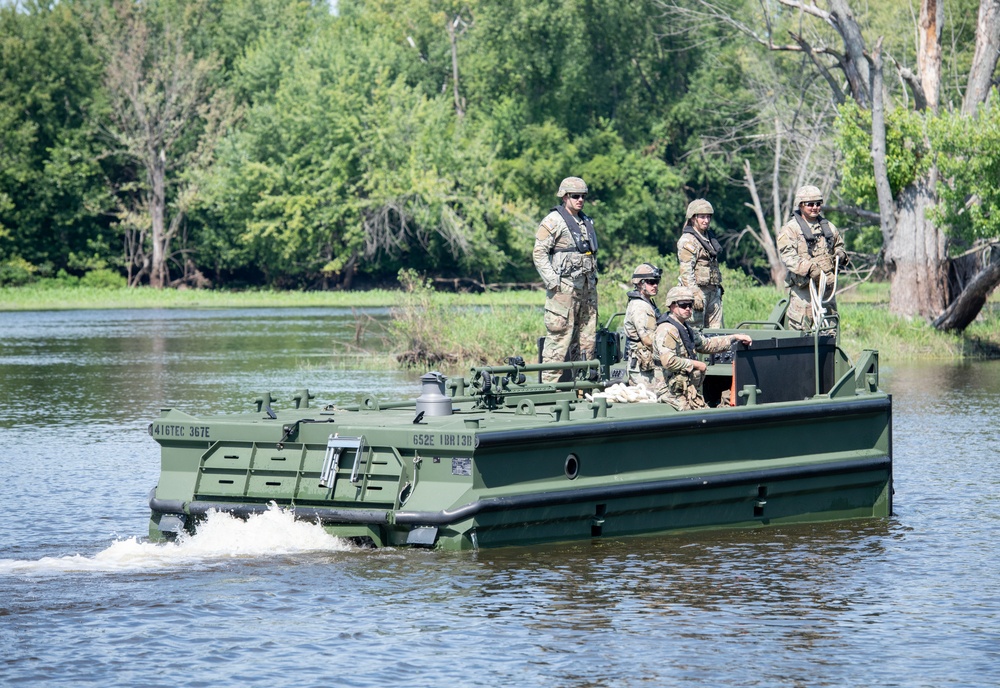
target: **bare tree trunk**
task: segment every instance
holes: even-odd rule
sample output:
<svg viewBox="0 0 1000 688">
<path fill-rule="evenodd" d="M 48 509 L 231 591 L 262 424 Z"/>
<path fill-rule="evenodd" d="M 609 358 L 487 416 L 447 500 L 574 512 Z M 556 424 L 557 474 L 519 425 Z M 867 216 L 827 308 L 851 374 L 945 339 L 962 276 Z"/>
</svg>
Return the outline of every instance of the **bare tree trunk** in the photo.
<svg viewBox="0 0 1000 688">
<path fill-rule="evenodd" d="M 464 23 L 459 15 L 447 21 L 446 26 L 450 40 L 452 67 L 453 93 L 456 114 L 459 119 L 463 118 L 464 114 L 465 99 L 461 97 L 459 86 L 459 68 L 458 63 L 457 40 L 458 37 L 457 28 L 460 23 L 463 24 L 463 34 L 464 32 Z"/>
<path fill-rule="evenodd" d="M 979 10 L 976 34 L 976 46 L 962 108 L 963 113 L 969 115 L 974 114 L 977 106 L 986 100 L 992 83 L 992 76 L 995 70 L 1000 52 L 1000 0 L 981 0 Z"/>
<path fill-rule="evenodd" d="M 754 210 L 758 223 L 758 231 L 755 232 L 748 227 L 748 231 L 755 239 L 764 251 L 768 261 L 772 283 L 778 286 L 784 284 L 786 269 L 779 255 L 772 235 L 768 228 L 750 165 L 749 160 L 744 160 L 745 182 L 750 193 L 753 203 L 747 205 Z M 775 218 L 779 216 L 781 206 L 776 206 L 774 210 Z"/>
<path fill-rule="evenodd" d="M 1000 253 L 995 254 L 991 249 L 990 254 L 992 260 L 987 258 L 985 267 L 977 272 L 971 281 L 963 287 L 959 295 L 932 323 L 937 329 L 953 331 L 962 331 L 975 320 L 985 304 L 990 294 L 1000 282 Z"/>
<path fill-rule="evenodd" d="M 892 265 L 890 311 L 899 315 L 933 317 L 944 311 L 947 304 L 947 273 L 948 259 L 944 236 L 928 214 L 936 201 L 937 167 L 932 167 L 928 174 L 905 188 L 897 201 L 896 219 L 897 231 L 891 244 L 886 247 L 886 263 Z"/>
<path fill-rule="evenodd" d="M 870 100 L 868 89 L 870 85 L 869 65 L 864 56 L 865 46 L 863 36 L 847 0 L 830 0 L 831 14 L 835 19 L 834 27 L 840 35 L 845 45 L 846 55 L 842 66 L 851 88 L 852 95 L 862 107 L 868 107 Z"/>
<path fill-rule="evenodd" d="M 873 94 L 872 109 L 872 137 L 871 150 L 875 183 L 880 215 L 880 226 L 883 238 L 883 245 L 887 247 L 891 245 L 896 232 L 895 211 L 888 175 L 886 159 L 886 144 L 885 111 L 883 96 L 883 66 L 881 54 L 882 38 L 879 38 L 871 55 L 871 89 Z"/>
<path fill-rule="evenodd" d="M 917 314 L 930 316 L 940 312 L 946 303 L 947 283 L 947 260 L 944 237 L 925 213 L 934 201 L 934 184 L 937 175 L 936 168 L 932 169 L 928 177 L 908 186 L 897 199 L 893 199 L 887 171 L 886 151 L 885 109 L 883 99 L 883 67 L 881 53 L 882 40 L 880 37 L 870 57 L 872 65 L 872 154 L 876 191 L 878 197 L 886 267 L 890 277 L 890 312 L 910 316 Z"/>
<path fill-rule="evenodd" d="M 150 286 L 161 289 L 165 286 L 168 280 L 165 249 L 166 233 L 165 218 L 166 212 L 166 171 L 165 156 L 157 155 L 153 152 L 147 171 L 151 192 L 149 196 L 149 210 L 151 221 L 151 257 Z"/>
<path fill-rule="evenodd" d="M 917 62 L 923 93 L 926 99 L 927 105 L 931 112 L 937 113 L 940 96 L 940 77 L 942 60 L 940 39 L 943 26 L 943 0 L 922 0 L 918 23 L 918 39 Z"/>
</svg>

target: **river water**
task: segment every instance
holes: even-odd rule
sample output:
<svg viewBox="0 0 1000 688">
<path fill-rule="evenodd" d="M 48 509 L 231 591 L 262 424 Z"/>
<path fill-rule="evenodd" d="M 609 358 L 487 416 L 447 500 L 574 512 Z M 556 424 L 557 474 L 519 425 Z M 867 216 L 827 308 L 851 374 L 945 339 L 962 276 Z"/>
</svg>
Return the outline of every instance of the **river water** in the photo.
<svg viewBox="0 0 1000 688">
<path fill-rule="evenodd" d="M 299 686 L 995 686 L 1000 685 L 1000 425 L 1000 362 L 883 367 L 883 385 L 894 398 L 895 515 L 888 520 L 696 534 L 460 553 L 358 549 L 274 511 L 245 522 L 217 516 L 195 537 L 171 544 L 145 543 L 148 491 L 158 479 L 158 448 L 145 431 L 162 406 L 196 412 L 245 410 L 260 392 L 274 392 L 279 406 L 305 386 L 322 402 L 351 402 L 363 393 L 401 399 L 419 394 L 418 374 L 348 370 L 343 353 L 353 351 L 360 316 L 343 309 L 255 310 L 0 313 L 0 685 Z"/>
</svg>

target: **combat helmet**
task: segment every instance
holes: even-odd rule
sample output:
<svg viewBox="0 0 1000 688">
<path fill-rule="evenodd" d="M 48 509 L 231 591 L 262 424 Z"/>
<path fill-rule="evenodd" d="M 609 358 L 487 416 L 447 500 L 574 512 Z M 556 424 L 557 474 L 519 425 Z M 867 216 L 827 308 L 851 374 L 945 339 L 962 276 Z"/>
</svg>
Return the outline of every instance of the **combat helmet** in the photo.
<svg viewBox="0 0 1000 688">
<path fill-rule="evenodd" d="M 649 263 L 642 263 L 636 267 L 633 273 L 631 281 L 634 286 L 638 287 L 642 280 L 651 279 L 659 280 L 662 274 L 662 270 L 659 268 Z"/>
<path fill-rule="evenodd" d="M 707 214 L 714 215 L 714 210 L 712 205 L 705 199 L 696 199 L 688 204 L 686 212 L 686 222 L 689 222 L 694 215 L 703 214 Z"/>
<path fill-rule="evenodd" d="M 568 177 L 563 179 L 556 194 L 558 198 L 563 198 L 566 194 L 575 193 L 588 193 L 588 188 L 584 180 L 579 177 Z"/>
<path fill-rule="evenodd" d="M 681 286 L 674 286 L 667 293 L 665 301 L 665 305 L 668 309 L 673 304 L 680 301 L 695 301 L 695 296 L 693 292 L 689 287 Z"/>
<path fill-rule="evenodd" d="M 801 203 L 809 201 L 822 201 L 823 197 L 822 193 L 818 187 L 810 185 L 805 185 L 797 189 L 794 200 L 794 207 L 798 208 Z"/>
</svg>

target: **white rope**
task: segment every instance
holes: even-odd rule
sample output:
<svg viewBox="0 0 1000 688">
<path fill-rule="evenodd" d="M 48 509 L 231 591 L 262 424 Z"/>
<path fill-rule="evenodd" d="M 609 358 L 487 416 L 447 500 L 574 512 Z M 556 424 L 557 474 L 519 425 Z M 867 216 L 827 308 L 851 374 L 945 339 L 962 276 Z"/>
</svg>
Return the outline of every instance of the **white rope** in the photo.
<svg viewBox="0 0 1000 688">
<path fill-rule="evenodd" d="M 607 398 L 610 402 L 625 403 L 654 403 L 658 400 L 654 391 L 643 384 L 632 386 L 621 383 L 617 383 L 607 388 L 602 392 L 597 392 L 593 394 L 586 394 L 585 397 L 589 402 L 596 398 Z"/>
<path fill-rule="evenodd" d="M 823 327 L 825 316 L 827 311 L 824 305 L 831 302 L 836 295 L 839 271 L 839 256 L 835 258 L 835 263 L 833 277 L 833 286 L 829 297 L 824 298 L 822 295 L 826 293 L 827 276 L 825 272 L 820 275 L 818 289 L 814 282 L 810 279 L 809 284 L 813 322 L 819 327 Z"/>
</svg>

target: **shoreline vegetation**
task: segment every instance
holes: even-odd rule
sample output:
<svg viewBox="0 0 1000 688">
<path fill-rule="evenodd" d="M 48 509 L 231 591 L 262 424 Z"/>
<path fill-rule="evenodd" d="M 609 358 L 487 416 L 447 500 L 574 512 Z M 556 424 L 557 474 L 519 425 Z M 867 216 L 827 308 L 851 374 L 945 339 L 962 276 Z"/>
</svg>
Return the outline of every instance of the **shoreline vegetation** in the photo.
<svg viewBox="0 0 1000 688">
<path fill-rule="evenodd" d="M 146 287 L 110 289 L 75 287 L 0 287 L 0 312 L 111 309 L 343 308 L 390 308 L 389 320 L 377 320 L 359 312 L 355 348 L 338 365 L 378 368 L 411 367 L 441 370 L 447 374 L 463 374 L 471 365 L 498 364 L 512 354 L 535 360 L 538 338 L 544 334 L 541 308 L 545 297 L 541 289 L 474 293 L 439 292 L 413 273 L 400 275 L 402 289 L 319 292 L 284 291 L 158 290 Z M 936 331 L 928 322 L 897 317 L 888 312 L 888 285 L 875 283 L 845 288 L 837 298 L 842 321 L 841 346 L 854 358 L 865 349 L 878 349 L 883 362 L 910 360 L 950 360 L 1000 358 L 1000 306 L 992 299 L 975 322 L 961 335 Z M 725 298 L 726 322 L 730 328 L 742 322 L 764 320 L 784 293 L 772 287 L 753 286 L 730 279 Z M 626 282 L 612 279 L 601 283 L 599 326 L 626 308 Z M 620 317 L 611 322 L 612 330 L 621 326 Z"/>
</svg>

